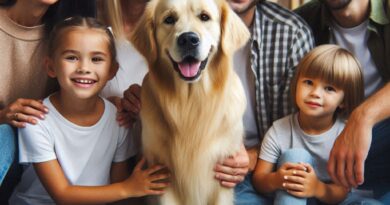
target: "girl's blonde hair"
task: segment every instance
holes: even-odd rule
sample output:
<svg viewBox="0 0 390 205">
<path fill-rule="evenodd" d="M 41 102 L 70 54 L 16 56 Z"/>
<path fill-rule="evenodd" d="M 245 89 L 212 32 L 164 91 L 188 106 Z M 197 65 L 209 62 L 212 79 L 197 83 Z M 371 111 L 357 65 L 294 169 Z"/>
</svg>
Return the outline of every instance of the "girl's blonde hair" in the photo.
<svg viewBox="0 0 390 205">
<path fill-rule="evenodd" d="M 361 66 L 358 60 L 348 51 L 336 45 L 323 45 L 315 48 L 307 54 L 305 56 L 298 65 L 294 78 L 291 83 L 291 93 L 293 101 L 296 107 L 296 94 L 297 80 L 302 76 L 316 79 L 320 79 L 344 91 L 343 108 L 335 111 L 343 117 L 347 118 L 350 114 L 364 99 L 364 87 Z"/>
</svg>

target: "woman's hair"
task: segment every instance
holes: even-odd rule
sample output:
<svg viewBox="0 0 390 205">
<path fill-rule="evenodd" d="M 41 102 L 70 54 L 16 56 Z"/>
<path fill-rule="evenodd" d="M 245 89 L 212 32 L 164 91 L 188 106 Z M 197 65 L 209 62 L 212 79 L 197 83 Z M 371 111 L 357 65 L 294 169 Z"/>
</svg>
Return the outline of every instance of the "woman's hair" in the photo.
<svg viewBox="0 0 390 205">
<path fill-rule="evenodd" d="M 48 37 L 50 33 L 54 26 L 59 22 L 65 19 L 73 16 L 92 17 L 96 17 L 96 0 L 60 0 L 51 6 L 50 6 L 46 13 L 43 17 L 43 21 L 45 25 L 45 32 Z"/>
<path fill-rule="evenodd" d="M 124 30 L 124 23 L 122 17 L 123 16 L 122 12 L 122 8 L 121 1 L 119 0 L 103 0 L 102 3 L 101 7 L 102 7 L 103 18 L 106 24 L 111 26 L 113 32 L 116 38 L 121 38 L 126 36 Z"/>
<path fill-rule="evenodd" d="M 59 1 L 50 6 L 43 17 L 42 16 L 42 21 L 45 26 L 45 35 L 48 36 L 51 31 L 56 23 L 62 21 L 62 20 L 72 16 L 95 17 L 96 17 L 96 0 L 59 0 Z M 0 0 L 0 6 L 13 6 L 16 2 L 16 0 Z"/>
<path fill-rule="evenodd" d="M 363 101 L 364 95 L 364 87 L 361 67 L 359 61 L 348 51 L 336 45 L 323 45 L 315 48 L 307 54 L 303 58 L 298 65 L 296 73 L 291 83 L 291 91 L 292 99 L 296 107 L 296 90 L 298 78 L 303 76 L 309 78 L 320 79 L 344 91 L 343 108 L 335 111 L 343 117 L 347 118 L 353 110 L 355 108 Z"/>
<path fill-rule="evenodd" d="M 67 30 L 72 29 L 92 29 L 101 31 L 101 33 L 107 37 L 107 42 L 109 45 L 109 49 L 111 56 L 112 62 L 115 62 L 116 57 L 116 53 L 115 44 L 114 38 L 110 30 L 104 25 L 99 22 L 94 18 L 88 17 L 83 17 L 78 16 L 74 17 L 70 17 L 58 23 L 54 28 L 50 34 L 48 42 L 48 54 L 51 58 L 53 56 L 59 43 L 62 39 Z"/>
<path fill-rule="evenodd" d="M 115 37 L 119 39 L 120 38 L 127 38 L 129 34 L 125 29 L 125 25 L 124 18 L 129 17 L 130 21 L 126 22 L 129 24 L 134 24 L 133 27 L 137 23 L 139 18 L 142 13 L 144 8 L 139 8 L 139 5 L 145 5 L 151 0 L 136 0 L 132 1 L 114 0 L 100 0 L 97 5 L 98 9 L 98 18 L 103 20 L 103 22 L 110 26 L 112 29 Z M 124 9 L 128 9 L 130 5 L 134 8 L 129 10 L 124 11 Z"/>
</svg>

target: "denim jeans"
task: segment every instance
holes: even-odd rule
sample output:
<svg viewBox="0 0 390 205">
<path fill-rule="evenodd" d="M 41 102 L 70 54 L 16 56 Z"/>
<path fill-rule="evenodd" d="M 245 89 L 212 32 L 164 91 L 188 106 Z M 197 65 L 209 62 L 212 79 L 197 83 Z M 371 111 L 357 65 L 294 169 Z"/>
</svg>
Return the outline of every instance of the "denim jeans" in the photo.
<svg viewBox="0 0 390 205">
<path fill-rule="evenodd" d="M 358 188 L 367 189 L 372 189 L 374 192 L 374 198 L 381 200 L 385 204 L 390 204 L 390 118 L 381 122 L 374 126 L 372 133 L 372 141 L 371 145 L 365 164 L 365 181 L 363 185 Z"/>
<path fill-rule="evenodd" d="M 383 203 L 379 201 L 372 198 L 363 196 L 357 193 L 351 192 L 349 194 L 348 192 L 347 198 L 342 202 L 338 204 L 341 205 L 384 205 Z"/>
<path fill-rule="evenodd" d="M 16 143 L 15 144 L 16 137 L 14 131 L 10 125 L 6 124 L 1 124 L 0 127 L 0 186 L 3 181 L 3 180 L 7 173 L 15 157 Z"/>
<path fill-rule="evenodd" d="M 272 198 L 261 195 L 255 190 L 251 182 L 252 177 L 252 173 L 249 173 L 245 178 L 243 182 L 239 183 L 235 188 L 234 193 L 235 191 L 235 205 L 271 205 L 273 200 L 272 199 Z"/>
</svg>

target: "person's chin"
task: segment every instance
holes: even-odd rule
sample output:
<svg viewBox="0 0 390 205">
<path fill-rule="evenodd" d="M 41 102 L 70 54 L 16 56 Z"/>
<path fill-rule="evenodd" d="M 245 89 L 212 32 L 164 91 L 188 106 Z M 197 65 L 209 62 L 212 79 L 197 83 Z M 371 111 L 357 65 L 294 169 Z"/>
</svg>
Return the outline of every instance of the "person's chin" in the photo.
<svg viewBox="0 0 390 205">
<path fill-rule="evenodd" d="M 245 2 L 235 1 L 236 2 L 229 1 L 229 4 L 231 8 L 235 13 L 239 15 L 247 13 L 250 10 L 254 7 L 255 7 L 258 0 L 252 0 L 254 1 L 249 1 Z"/>
<path fill-rule="evenodd" d="M 351 0 L 338 0 L 340 1 L 333 3 L 335 2 L 330 2 L 326 0 L 320 0 L 320 2 L 324 3 L 328 9 L 333 10 L 341 10 L 346 8 L 351 2 Z"/>
</svg>

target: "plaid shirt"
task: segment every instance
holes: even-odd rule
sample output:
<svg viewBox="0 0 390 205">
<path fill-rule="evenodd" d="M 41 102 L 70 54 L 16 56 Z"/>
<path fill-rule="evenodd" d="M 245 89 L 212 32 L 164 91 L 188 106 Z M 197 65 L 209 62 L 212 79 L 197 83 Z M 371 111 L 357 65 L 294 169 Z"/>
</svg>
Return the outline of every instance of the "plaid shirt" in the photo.
<svg viewBox="0 0 390 205">
<path fill-rule="evenodd" d="M 252 30 L 251 49 L 251 68 L 254 73 L 256 80 L 256 117 L 260 139 L 262 139 L 265 133 L 272 124 L 272 122 L 293 112 L 294 110 L 290 97 L 290 82 L 295 72 L 295 68 L 303 56 L 313 48 L 313 37 L 310 29 L 302 19 L 290 11 L 274 3 L 265 1 L 257 4 Z"/>
</svg>

